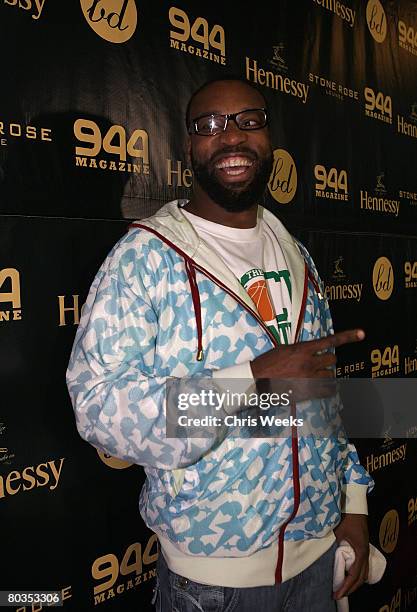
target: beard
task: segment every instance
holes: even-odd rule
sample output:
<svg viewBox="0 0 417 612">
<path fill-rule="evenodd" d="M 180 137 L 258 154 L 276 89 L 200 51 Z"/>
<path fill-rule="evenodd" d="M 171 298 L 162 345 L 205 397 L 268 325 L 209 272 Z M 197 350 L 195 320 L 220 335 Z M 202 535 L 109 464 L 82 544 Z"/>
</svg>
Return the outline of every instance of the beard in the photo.
<svg viewBox="0 0 417 612">
<path fill-rule="evenodd" d="M 256 171 L 252 180 L 249 184 L 235 182 L 229 186 L 226 186 L 220 182 L 216 176 L 215 169 L 212 159 L 203 164 L 193 156 L 193 152 L 191 150 L 191 163 L 195 177 L 203 190 L 213 201 L 224 209 L 229 212 L 241 212 L 250 209 L 262 197 L 269 179 L 272 170 L 273 160 L 272 152 L 265 157 L 261 157 L 252 150 L 248 148 L 240 147 L 225 147 L 220 151 L 216 152 L 215 157 L 218 158 L 220 154 L 235 153 L 237 154 L 242 153 L 248 154 L 257 166 Z"/>
</svg>

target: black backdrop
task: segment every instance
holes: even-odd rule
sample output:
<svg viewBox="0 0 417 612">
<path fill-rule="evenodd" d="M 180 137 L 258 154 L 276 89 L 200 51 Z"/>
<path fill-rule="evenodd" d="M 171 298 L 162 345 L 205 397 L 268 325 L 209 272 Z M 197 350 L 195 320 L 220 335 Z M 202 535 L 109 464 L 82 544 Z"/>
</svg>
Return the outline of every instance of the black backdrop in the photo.
<svg viewBox="0 0 417 612">
<path fill-rule="evenodd" d="M 313 0 L 243 3 L 131 0 L 84 0 L 60 3 L 49 0 L 3 0 L 0 5 L 2 94 L 0 106 L 0 356 L 2 376 L 0 414 L 0 589 L 62 589 L 65 608 L 83 612 L 97 608 L 115 611 L 149 610 L 156 556 L 155 538 L 142 524 L 136 504 L 143 479 L 143 469 L 100 456 L 77 436 L 64 380 L 66 365 L 83 301 L 96 271 L 114 242 L 125 232 L 129 219 L 147 216 L 169 199 L 189 196 L 193 176 L 185 152 L 184 108 L 192 91 L 207 79 L 232 73 L 260 85 L 270 107 L 275 163 L 264 205 L 277 214 L 311 251 L 323 278 L 337 330 L 360 325 L 367 331 L 366 341 L 339 351 L 339 377 L 417 377 L 417 188 L 416 165 L 417 109 L 417 6 L 415 1 Z M 362 458 L 377 483 L 369 499 L 371 540 L 384 551 L 389 563 L 383 582 L 351 596 L 352 611 L 393 612 L 417 609 L 417 536 L 416 421 L 403 440 L 393 439 L 388 429 L 382 439 L 356 441 Z M 43 608 L 16 606 L 16 612 L 37 612 Z"/>
</svg>

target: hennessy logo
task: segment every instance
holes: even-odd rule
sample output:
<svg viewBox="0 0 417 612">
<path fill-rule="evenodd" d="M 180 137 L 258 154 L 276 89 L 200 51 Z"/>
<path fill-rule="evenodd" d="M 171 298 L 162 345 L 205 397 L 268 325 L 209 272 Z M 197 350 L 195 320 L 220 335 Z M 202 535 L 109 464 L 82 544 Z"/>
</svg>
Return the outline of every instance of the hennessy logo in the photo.
<svg viewBox="0 0 417 612">
<path fill-rule="evenodd" d="M 342 279 L 346 277 L 342 268 L 341 265 L 343 261 L 343 256 L 340 256 L 339 258 L 334 261 L 334 267 L 333 278 L 336 279 Z"/>
<path fill-rule="evenodd" d="M 183 169 L 183 162 L 178 160 L 175 165 L 171 159 L 167 159 L 167 182 L 169 186 L 174 185 L 180 187 L 184 186 L 188 188 L 192 186 L 192 173 L 191 169 L 187 168 Z"/>
<path fill-rule="evenodd" d="M 391 430 L 391 426 L 383 433 L 384 437 L 384 440 L 382 446 L 384 448 L 389 447 L 393 442 L 393 438 L 389 435 Z"/>
<path fill-rule="evenodd" d="M 4 4 L 10 5 L 11 6 L 15 6 L 20 9 L 27 11 L 33 11 L 31 16 L 33 20 L 38 20 L 40 17 L 45 4 L 45 0 L 4 0 Z"/>
<path fill-rule="evenodd" d="M 394 285 L 394 274 L 392 265 L 388 258 L 384 257 L 380 257 L 374 264 L 373 273 L 373 286 L 375 293 L 380 300 L 388 300 L 392 293 Z"/>
<path fill-rule="evenodd" d="M 394 550 L 397 544 L 399 532 L 399 516 L 397 511 L 393 509 L 387 512 L 383 518 L 381 522 L 379 533 L 379 539 L 380 545 L 383 551 L 387 553 L 392 553 Z"/>
<path fill-rule="evenodd" d="M 367 5 L 366 12 L 366 17 L 369 31 L 376 42 L 381 43 L 384 41 L 387 33 L 387 22 L 385 13 L 384 9 L 379 0 L 369 0 Z"/>
<path fill-rule="evenodd" d="M 386 193 L 386 188 L 382 180 L 384 177 L 384 173 L 379 174 L 381 175 L 377 175 L 377 183 L 375 188 L 375 192 L 378 193 Z"/>
<path fill-rule="evenodd" d="M 2 321 L 17 320 L 21 320 L 21 314 L 20 279 L 19 272 L 15 269 L 11 268 L 0 270 L 0 289 L 9 281 L 10 291 L 2 292 L 0 294 L 0 324 Z M 12 307 L 12 310 L 1 310 L 2 303 L 11 303 Z"/>
<path fill-rule="evenodd" d="M 337 300 L 345 300 L 352 299 L 358 302 L 361 300 L 363 289 L 363 283 L 345 283 L 346 275 L 342 266 L 342 263 L 344 259 L 341 254 L 334 262 L 334 270 L 331 276 L 333 283 L 325 285 L 324 293 L 326 298 L 330 301 Z M 345 374 L 348 374 L 356 370 L 347 370 L 345 367 Z"/>
<path fill-rule="evenodd" d="M 417 122 L 417 103 L 413 103 L 411 109 L 410 117 L 412 120 Z"/>
<path fill-rule="evenodd" d="M 269 191 L 272 196 L 278 203 L 285 204 L 291 202 L 295 195 L 297 187 L 297 172 L 294 160 L 286 150 L 282 149 L 276 149 L 274 152 L 274 158 L 273 167 L 268 186 Z"/>
<path fill-rule="evenodd" d="M 288 68 L 284 59 L 281 54 L 284 48 L 284 44 L 280 42 L 280 44 L 273 46 L 274 53 L 273 57 L 269 62 L 270 64 L 274 66 L 277 70 L 287 72 Z"/>
<path fill-rule="evenodd" d="M 108 41 L 114 43 L 123 43 L 130 39 L 135 31 L 137 24 L 137 12 L 135 0 L 80 0 L 82 11 L 87 22 L 90 26 L 99 36 Z"/>
<path fill-rule="evenodd" d="M 0 501 L 7 496 L 12 496 L 18 493 L 36 489 L 40 487 L 47 487 L 50 491 L 54 491 L 59 484 L 64 458 L 43 462 L 35 466 L 27 466 L 22 471 L 14 470 L 10 472 L 7 476 L 0 476 Z"/>
</svg>

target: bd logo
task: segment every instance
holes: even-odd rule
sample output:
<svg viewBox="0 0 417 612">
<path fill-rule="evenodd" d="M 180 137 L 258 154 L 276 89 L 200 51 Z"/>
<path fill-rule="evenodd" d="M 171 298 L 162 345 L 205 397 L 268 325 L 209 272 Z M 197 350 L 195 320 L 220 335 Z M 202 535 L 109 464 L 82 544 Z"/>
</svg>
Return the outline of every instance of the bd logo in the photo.
<svg viewBox="0 0 417 612">
<path fill-rule="evenodd" d="M 285 149 L 275 149 L 273 155 L 273 166 L 268 185 L 269 192 L 278 203 L 287 204 L 291 202 L 295 195 L 297 187 L 297 172 L 295 163 L 291 155 Z"/>
<path fill-rule="evenodd" d="M 82 11 L 87 22 L 90 26 L 99 36 L 108 41 L 114 43 L 123 43 L 130 39 L 135 31 L 137 24 L 137 12 L 135 0 L 80 0 Z"/>
<path fill-rule="evenodd" d="M 369 31 L 376 42 L 381 43 L 384 41 L 387 33 L 387 21 L 384 9 L 379 0 L 369 0 L 366 9 L 366 17 Z"/>
<path fill-rule="evenodd" d="M 378 298 L 382 300 L 388 300 L 392 293 L 394 285 L 394 274 L 392 265 L 389 259 L 383 256 L 378 258 L 374 265 L 373 272 L 373 285 L 374 291 Z"/>
<path fill-rule="evenodd" d="M 394 508 L 386 513 L 381 522 L 379 532 L 379 540 L 382 550 L 387 553 L 392 553 L 396 547 L 399 534 L 399 517 L 398 513 Z"/>
<path fill-rule="evenodd" d="M 125 469 L 132 466 L 132 464 L 126 461 L 119 459 L 101 451 L 97 449 L 98 457 L 109 467 L 116 469 Z"/>
</svg>

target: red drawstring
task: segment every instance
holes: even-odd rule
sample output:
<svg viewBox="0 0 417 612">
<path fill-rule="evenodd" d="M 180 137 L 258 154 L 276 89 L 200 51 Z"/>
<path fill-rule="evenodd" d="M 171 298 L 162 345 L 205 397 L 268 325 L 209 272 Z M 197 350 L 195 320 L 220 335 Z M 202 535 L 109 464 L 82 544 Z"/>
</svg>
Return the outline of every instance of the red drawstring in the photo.
<svg viewBox="0 0 417 612">
<path fill-rule="evenodd" d="M 195 313 L 197 332 L 197 361 L 203 361 L 202 331 L 201 305 L 199 292 L 196 279 L 196 274 L 195 269 L 192 263 L 188 258 L 184 258 L 187 274 L 191 290 L 192 299 Z"/>
<path fill-rule="evenodd" d="M 192 260 L 188 257 L 186 253 L 179 248 L 173 243 L 154 229 L 140 223 L 132 223 L 128 228 L 137 227 L 153 233 L 155 235 L 173 249 L 181 256 L 184 258 L 186 270 L 190 286 L 195 314 L 197 331 L 197 361 L 202 361 L 204 356 L 202 342 L 202 327 L 201 308 L 200 297 L 196 279 L 195 269 Z"/>
</svg>

